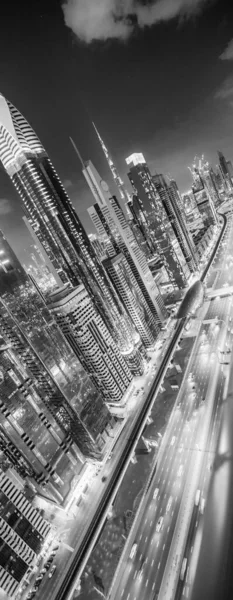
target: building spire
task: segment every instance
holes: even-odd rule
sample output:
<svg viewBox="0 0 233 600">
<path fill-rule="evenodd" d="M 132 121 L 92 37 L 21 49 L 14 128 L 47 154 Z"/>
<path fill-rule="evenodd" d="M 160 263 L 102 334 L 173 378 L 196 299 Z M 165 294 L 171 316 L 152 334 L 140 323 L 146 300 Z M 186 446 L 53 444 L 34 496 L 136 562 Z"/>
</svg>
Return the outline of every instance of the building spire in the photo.
<svg viewBox="0 0 233 600">
<path fill-rule="evenodd" d="M 84 168 L 85 170 L 85 164 L 81 155 L 74 141 L 70 135 L 69 138 L 78 157 L 81 163 L 83 169 Z"/>
<path fill-rule="evenodd" d="M 99 141 L 106 158 L 107 162 L 112 174 L 114 181 L 117 186 L 119 190 L 121 199 L 125 201 L 127 203 L 128 200 L 130 200 L 130 195 L 124 187 L 124 183 L 120 176 L 116 167 L 109 152 L 102 139 L 94 122 L 92 122 L 93 128 L 94 128 Z"/>
</svg>

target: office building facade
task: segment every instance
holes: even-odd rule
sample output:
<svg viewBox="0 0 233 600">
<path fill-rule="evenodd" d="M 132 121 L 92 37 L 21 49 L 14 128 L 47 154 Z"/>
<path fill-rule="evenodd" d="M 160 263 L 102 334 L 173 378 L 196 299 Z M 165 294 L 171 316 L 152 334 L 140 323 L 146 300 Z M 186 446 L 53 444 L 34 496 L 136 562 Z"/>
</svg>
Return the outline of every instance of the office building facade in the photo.
<svg viewBox="0 0 233 600">
<path fill-rule="evenodd" d="M 128 176 L 133 188 L 134 192 L 140 200 L 143 212 L 144 218 L 147 224 L 149 234 L 157 253 L 163 258 L 164 264 L 172 283 L 181 288 L 186 286 L 190 275 L 190 271 L 176 235 L 175 234 L 152 178 L 150 171 L 142 154 L 136 153 L 125 159 L 130 169 Z"/>
<path fill-rule="evenodd" d="M 195 254 L 195 246 L 191 236 L 186 226 L 183 215 L 180 208 L 180 199 L 177 187 L 174 181 L 168 185 L 163 175 L 152 175 L 152 180 L 159 195 L 168 219 L 171 225 L 175 235 L 178 241 L 190 271 L 194 272 L 197 265 Z"/>
<path fill-rule="evenodd" d="M 106 222 L 111 231 L 120 249 L 124 254 L 137 280 L 139 286 L 143 294 L 148 307 L 152 314 L 157 325 L 157 333 L 159 330 L 160 324 L 166 314 L 161 296 L 148 267 L 145 255 L 140 249 L 135 237 L 128 223 L 122 208 L 117 198 L 111 195 L 110 191 L 106 182 L 102 180 L 99 174 L 91 162 L 92 161 L 88 161 L 83 171 L 86 180 L 100 209 L 98 218 L 95 218 L 96 206 L 94 211 L 88 211 L 99 234 L 103 229 L 106 233 Z M 104 218 L 101 225 L 101 213 Z"/>
<path fill-rule="evenodd" d="M 9 321 L 9 328 L 17 332 L 22 331 L 32 349 L 46 368 L 50 377 L 59 388 L 64 398 L 76 413 L 78 419 L 88 431 L 91 439 L 97 440 L 97 447 L 102 444 L 102 439 L 105 429 L 111 427 L 112 419 L 104 403 L 103 398 L 93 381 L 74 353 L 43 301 L 43 297 L 37 290 L 25 272 L 3 234 L 0 231 L 0 296 L 6 308 L 5 319 Z M 13 315 L 14 319 L 9 316 Z"/>
<path fill-rule="evenodd" d="M 96 384 L 102 392 L 107 402 L 120 402 L 132 379 L 132 375 L 118 348 L 115 345 L 113 339 L 96 309 L 83 284 L 72 290 L 65 288 L 60 289 L 51 295 L 49 305 L 50 310 L 55 317 L 61 329 L 75 352 L 84 366 L 91 374 Z"/>
<path fill-rule="evenodd" d="M 21 198 L 28 222 L 35 233 L 63 283 L 67 283 L 72 287 L 83 283 L 94 302 L 106 325 L 123 355 L 128 359 L 129 355 L 129 349 L 132 345 L 132 322 L 130 327 L 129 319 L 102 267 L 88 237 L 58 176 L 41 143 L 33 130 L 21 114 L 11 103 L 1 96 L 0 101 L 0 159 Z"/>
<path fill-rule="evenodd" d="M 0 468 L 0 536 L 1 540 L 0 553 L 0 587 L 6 594 L 8 598 L 14 597 L 29 568 L 34 565 L 45 541 L 49 534 L 52 526 L 40 515 L 38 510 L 32 506 L 21 492 L 17 488 L 3 471 Z"/>
</svg>

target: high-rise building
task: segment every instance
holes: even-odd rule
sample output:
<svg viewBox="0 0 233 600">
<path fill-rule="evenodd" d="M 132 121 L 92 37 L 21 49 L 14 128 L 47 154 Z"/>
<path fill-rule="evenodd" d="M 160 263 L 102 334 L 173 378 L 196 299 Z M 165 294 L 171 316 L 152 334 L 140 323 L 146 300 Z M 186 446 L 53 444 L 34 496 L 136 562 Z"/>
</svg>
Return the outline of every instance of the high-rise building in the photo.
<svg viewBox="0 0 233 600">
<path fill-rule="evenodd" d="M 226 189 L 228 193 L 232 192 L 233 187 L 232 174 L 232 166 L 229 160 L 228 162 L 225 157 L 221 151 L 218 151 L 219 163 L 219 170 Z"/>
<path fill-rule="evenodd" d="M 180 208 L 180 199 L 177 186 L 174 181 L 168 185 L 163 175 L 153 175 L 152 179 L 161 200 L 169 221 L 173 229 L 175 235 L 178 241 L 190 271 L 193 273 L 197 265 L 195 254 L 195 247 L 191 236 L 187 228 L 182 214 Z"/>
<path fill-rule="evenodd" d="M 120 350 L 125 357 L 130 359 L 129 348 L 132 348 L 132 323 L 120 302 L 104 270 L 98 260 L 96 254 L 76 212 L 44 148 L 33 130 L 21 114 L 11 103 L 1 96 L 0 101 L 0 159 L 6 171 L 10 177 L 21 198 L 28 222 L 38 238 L 63 283 L 67 283 L 71 286 L 76 286 L 82 283 L 86 288 Z"/>
<path fill-rule="evenodd" d="M 0 554 L 0 587 L 2 591 L 6 593 L 6 597 L 10 598 L 15 596 L 23 579 L 28 571 L 29 567 L 34 566 L 43 545 L 51 530 L 51 526 L 39 513 L 38 509 L 34 508 L 21 492 L 17 488 L 5 473 L 0 468 L 0 535 L 1 539 Z"/>
<path fill-rule="evenodd" d="M 136 279 L 125 257 L 121 252 L 113 257 L 104 261 L 103 264 L 117 291 L 133 321 L 146 348 L 153 347 L 155 339 L 152 332 L 151 323 L 151 315 L 145 304 L 144 298 Z"/>
<path fill-rule="evenodd" d="M 91 373 L 94 380 L 103 393 L 107 401 L 114 401 L 119 402 L 127 389 L 132 378 L 131 372 L 118 349 L 114 344 L 113 339 L 100 316 L 96 310 L 95 306 L 83 285 L 73 289 L 63 288 L 51 294 L 49 306 L 50 310 L 55 317 L 64 334 L 85 368 Z"/>
<path fill-rule="evenodd" d="M 154 317 L 156 329 L 156 333 L 158 333 L 160 324 L 166 314 L 161 296 L 148 267 L 145 255 L 140 249 L 135 237 L 127 221 L 123 210 L 116 197 L 111 195 L 110 191 L 106 182 L 102 180 L 99 174 L 91 162 L 92 161 L 88 161 L 83 169 L 83 173 L 97 203 L 99 210 L 96 208 L 88 211 L 99 234 L 104 231 L 108 233 L 111 231 L 118 245 L 125 256 L 134 274 L 149 309 Z M 108 226 L 108 231 L 106 228 L 106 223 Z M 98 216 L 94 216 L 98 213 Z"/>
<path fill-rule="evenodd" d="M 124 185 L 124 183 L 115 165 L 107 147 L 106 146 L 97 129 L 94 123 L 93 124 L 94 128 L 101 146 L 107 161 L 110 170 L 112 174 L 113 179 L 115 183 L 118 188 L 121 200 L 125 203 L 129 200 L 130 200 L 130 195 Z M 72 142 L 75 148 L 75 145 L 72 140 Z"/>
<path fill-rule="evenodd" d="M 209 163 L 205 160 L 203 155 L 199 160 L 195 156 L 194 163 L 190 169 L 191 173 L 193 177 L 193 186 L 192 188 L 195 199 L 196 204 L 200 213 L 202 217 L 205 228 L 209 227 L 216 224 L 218 220 L 218 216 L 216 210 L 215 205 L 217 202 L 217 195 L 212 176 L 211 176 Z"/>
<path fill-rule="evenodd" d="M 25 272 L 12 249 L 0 231 L 0 297 L 8 311 L 5 312 L 5 319 L 9 321 L 9 328 L 17 332 L 20 328 L 31 347 L 42 362 L 51 377 L 59 388 L 67 402 L 75 412 L 78 420 L 88 430 L 92 447 L 92 439 L 96 440 L 98 448 L 102 446 L 102 438 L 105 428 L 111 425 L 111 417 L 100 393 L 93 381 L 72 350 L 47 308 L 43 300 L 43 295 L 39 293 Z M 15 317 L 12 321 L 10 314 Z"/>
<path fill-rule="evenodd" d="M 145 221 L 146 221 L 150 237 L 157 251 L 163 259 L 166 270 L 168 273 L 171 281 L 181 288 L 186 286 L 190 275 L 190 271 L 184 255 L 180 246 L 178 238 L 175 234 L 155 185 L 151 174 L 143 155 L 140 153 L 135 153 L 126 159 L 126 163 L 131 167 L 128 176 L 133 188 L 134 192 L 140 200 Z"/>
<path fill-rule="evenodd" d="M 107 237 L 106 244 L 106 249 L 109 259 L 122 255 L 122 261 L 120 265 L 118 263 L 118 272 L 121 266 L 121 274 L 123 278 L 123 264 L 125 265 L 124 272 L 124 292 L 121 284 L 117 285 L 118 279 L 112 265 L 117 265 L 106 260 L 102 262 L 114 286 L 140 335 L 145 347 L 153 346 L 158 332 L 158 325 L 144 295 L 145 287 L 136 266 L 131 257 L 118 229 L 111 222 L 111 215 L 105 210 L 105 215 L 97 203 L 87 210 L 98 232 L 104 230 Z M 135 293 L 138 299 L 137 317 L 135 311 Z M 143 327 L 143 321 L 141 321 L 142 313 L 141 314 L 142 306 L 145 319 Z M 132 301 L 132 311 L 130 308 L 130 297 Z M 137 327 L 140 320 L 140 329 Z M 132 296 L 132 289 L 135 290 Z M 142 281 L 142 286 L 139 285 Z"/>
</svg>

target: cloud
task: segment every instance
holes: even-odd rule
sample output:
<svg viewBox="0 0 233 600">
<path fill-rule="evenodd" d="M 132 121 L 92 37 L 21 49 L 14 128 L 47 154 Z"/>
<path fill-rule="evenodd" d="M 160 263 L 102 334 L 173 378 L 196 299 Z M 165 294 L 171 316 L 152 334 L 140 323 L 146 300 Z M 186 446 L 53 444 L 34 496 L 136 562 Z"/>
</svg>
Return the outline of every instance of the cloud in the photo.
<svg viewBox="0 0 233 600">
<path fill-rule="evenodd" d="M 225 79 L 220 87 L 215 94 L 215 98 L 219 99 L 228 100 L 233 100 L 233 75 L 231 75 Z"/>
<path fill-rule="evenodd" d="M 0 200 L 0 216 L 3 216 L 10 213 L 12 210 L 12 208 L 10 203 L 7 198 L 3 198 L 1 199 Z"/>
<path fill-rule="evenodd" d="M 222 60 L 233 60 L 233 37 L 228 44 L 224 51 L 220 56 L 219 58 Z"/>
<path fill-rule="evenodd" d="M 151 26 L 162 21 L 170 20 L 175 18 L 190 17 L 202 10 L 204 6 L 215 0 L 105 0 L 66 0 L 62 7 L 66 25 L 73 30 L 78 39 L 89 44 L 94 40 L 106 40 L 112 38 L 123 40 L 127 39 L 137 27 L 142 28 L 146 26 Z"/>
</svg>

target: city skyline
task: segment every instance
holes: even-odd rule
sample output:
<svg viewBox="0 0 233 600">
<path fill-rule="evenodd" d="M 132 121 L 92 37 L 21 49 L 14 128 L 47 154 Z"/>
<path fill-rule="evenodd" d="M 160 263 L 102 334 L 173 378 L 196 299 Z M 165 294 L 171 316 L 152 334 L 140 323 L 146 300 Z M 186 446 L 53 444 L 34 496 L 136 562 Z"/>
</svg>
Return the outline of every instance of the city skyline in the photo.
<svg viewBox="0 0 233 600">
<path fill-rule="evenodd" d="M 30 0 L 24 0 L 12 11 L 7 5 L 3 29 L 0 22 L 0 51 L 3 55 L 0 100 L 0 592 L 13 600 L 96 600 L 97 593 L 108 600 L 175 600 L 218 599 L 232 575 L 228 566 L 233 537 L 232 437 L 233 409 L 233 46 L 232 30 L 233 8 L 226 0 L 134 0 L 36 0 L 33 10 Z"/>
<path fill-rule="evenodd" d="M 107 179 L 108 173 L 91 123 L 93 119 L 114 157 L 121 175 L 125 179 L 126 171 L 123 159 L 133 151 L 143 151 L 150 166 L 165 174 L 170 173 L 177 181 L 182 192 L 189 187 L 190 178 L 187 168 L 195 155 L 204 152 L 214 166 L 216 159 L 218 144 L 226 155 L 232 156 L 231 110 L 230 79 L 232 71 L 231 60 L 219 60 L 232 37 L 230 26 L 232 9 L 227 2 L 217 2 L 209 6 L 193 20 L 191 19 L 177 29 L 177 21 L 154 25 L 151 29 L 139 31 L 123 46 L 115 41 L 105 44 L 101 42 L 95 45 L 96 59 L 91 47 L 72 41 L 71 31 L 64 27 L 62 8 L 52 1 L 49 8 L 46 1 L 30 10 L 30 3 L 24 0 L 20 8 L 23 15 L 23 40 L 20 45 L 23 64 L 19 64 L 19 56 L 17 50 L 17 11 L 4 16 L 14 34 L 10 47 L 6 34 L 7 26 L 2 30 L 1 41 L 8 56 L 7 70 L 3 70 L 1 81 L 1 92 L 10 97 L 36 129 L 51 154 L 84 223 L 91 227 L 85 208 L 91 200 L 69 140 L 69 134 L 73 137 L 85 159 L 90 158 Z M 2 209 L 2 228 L 15 249 L 20 251 L 22 259 L 24 243 L 19 235 L 29 242 L 28 234 L 22 225 L 17 199 L 4 176 L 0 173 Z M 143 101 L 145 97 L 142 84 L 139 99 L 133 93 L 137 82 L 135 60 L 140 60 L 141 72 L 145 80 L 152 65 L 156 72 L 155 80 L 148 79 L 150 93 L 147 97 L 147 110 L 143 112 Z M 172 86 L 178 89 L 185 77 L 185 103 L 181 95 L 169 104 L 163 116 L 164 104 L 161 100 L 161 95 L 170 98 Z M 114 66 L 120 59 L 125 93 L 121 90 L 119 75 L 114 83 Z M 56 44 L 59 38 L 56 59 L 43 60 L 43 53 L 48 56 L 49 44 Z M 107 73 L 110 78 L 112 91 L 108 90 L 108 103 L 105 98 L 103 80 Z M 160 44 L 165 33 L 168 43 L 163 48 L 164 71 L 160 65 Z M 178 70 L 174 70 L 170 55 L 176 47 Z M 131 100 L 131 110 L 127 112 L 123 108 L 127 94 Z M 101 78 L 95 92 L 96 103 L 92 99 L 96 77 Z M 43 31 L 43 44 L 38 53 L 36 48 Z M 33 62 L 27 51 L 28 46 L 33 48 Z M 198 24 L 198 48 L 196 48 L 196 28 Z M 21 75 L 19 82 L 16 66 L 18 64 Z M 59 75 L 60 84 L 58 94 L 56 80 Z M 118 107 L 114 99 L 118 90 Z M 140 109 L 143 113 L 143 119 L 138 119 Z M 68 70 L 64 71 L 64 63 L 70 65 Z M 65 161 L 60 148 L 65 148 Z M 197 82 L 196 69 L 200 80 L 199 88 Z M 54 85 L 49 84 L 51 78 L 55 78 Z M 124 113 L 130 115 L 126 123 Z M 111 120 L 111 109 L 116 117 Z M 185 65 L 182 58 L 185 47 Z M 155 139 L 151 143 L 151 130 Z M 39 66 L 42 59 L 43 71 Z M 189 140 L 188 149 L 186 142 L 187 136 Z M 79 79 L 76 84 L 76 71 Z M 100 65 L 104 68 L 101 74 Z M 85 105 L 89 112 L 87 116 Z M 30 84 L 28 76 L 30 70 Z"/>
</svg>

